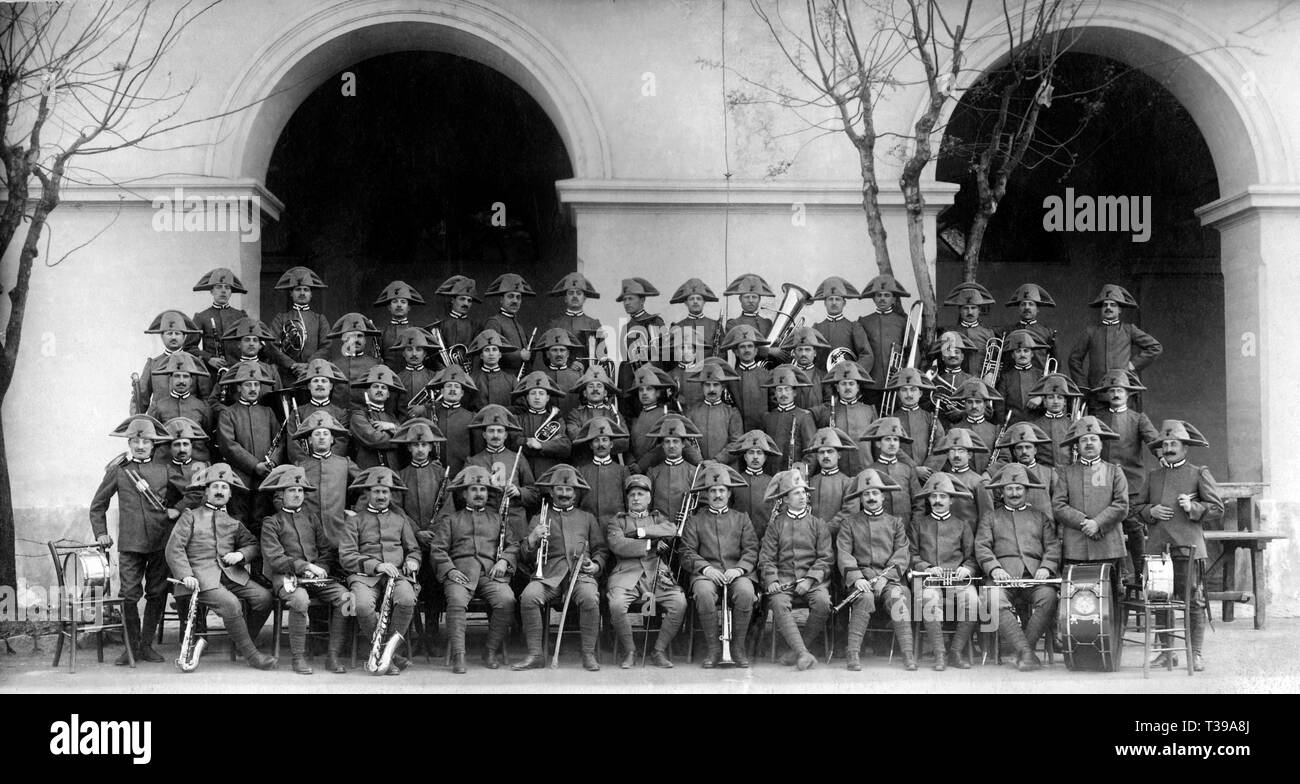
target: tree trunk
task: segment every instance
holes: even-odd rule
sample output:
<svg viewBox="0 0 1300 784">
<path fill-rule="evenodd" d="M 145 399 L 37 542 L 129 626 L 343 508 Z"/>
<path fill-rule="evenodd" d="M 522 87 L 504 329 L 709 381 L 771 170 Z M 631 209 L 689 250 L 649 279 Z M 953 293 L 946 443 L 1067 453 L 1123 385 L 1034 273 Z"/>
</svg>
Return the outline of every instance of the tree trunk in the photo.
<svg viewBox="0 0 1300 784">
<path fill-rule="evenodd" d="M 879 191 L 874 164 L 874 144 L 865 144 L 858 147 L 862 180 L 862 204 L 879 274 L 893 275 L 892 265 L 887 243 L 887 232 L 882 219 L 878 196 Z"/>
<path fill-rule="evenodd" d="M 14 520 L 12 494 L 4 433 L 3 418 L 0 416 L 0 586 L 17 586 L 16 563 L 16 531 Z"/>
<path fill-rule="evenodd" d="M 975 213 L 967 238 L 967 243 L 963 258 L 963 282 L 976 282 L 979 262 L 983 238 L 990 222 L 991 213 L 982 208 Z"/>
<path fill-rule="evenodd" d="M 923 343 L 926 347 L 934 340 L 937 315 L 937 303 L 934 284 L 929 271 L 925 250 L 925 203 L 918 181 L 914 178 L 905 178 L 901 184 L 905 202 L 908 233 L 909 254 L 914 272 L 920 300 L 923 304 Z"/>
</svg>

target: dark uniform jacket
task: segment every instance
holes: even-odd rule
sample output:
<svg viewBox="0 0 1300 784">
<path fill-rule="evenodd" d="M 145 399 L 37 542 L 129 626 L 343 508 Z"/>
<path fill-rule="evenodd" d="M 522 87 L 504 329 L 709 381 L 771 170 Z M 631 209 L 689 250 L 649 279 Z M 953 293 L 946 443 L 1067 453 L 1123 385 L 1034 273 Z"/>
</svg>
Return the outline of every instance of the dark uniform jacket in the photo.
<svg viewBox="0 0 1300 784">
<path fill-rule="evenodd" d="M 381 350 L 382 362 L 395 372 L 401 369 L 405 364 L 402 350 L 395 347 L 401 332 L 414 326 L 408 317 L 400 323 L 394 322 L 390 319 L 385 322 L 378 338 Z"/>
<path fill-rule="evenodd" d="M 141 401 L 145 409 L 149 409 L 169 395 L 171 382 L 170 373 L 165 370 L 166 363 L 171 354 L 166 352 L 147 359 L 140 376 L 139 384 Z M 193 376 L 190 395 L 204 400 L 211 394 L 212 382 L 211 377 Z"/>
<path fill-rule="evenodd" d="M 525 445 L 526 439 L 532 438 L 538 429 L 547 419 L 550 414 L 550 409 L 545 409 L 539 412 L 533 411 L 526 406 L 513 408 L 522 429 L 517 439 L 517 445 L 524 450 L 524 458 L 530 465 L 534 476 L 540 476 L 556 464 L 568 461 L 572 450 L 572 444 L 564 426 L 563 412 L 561 411 L 552 422 L 559 425 L 559 430 L 548 441 L 542 441 L 539 449 L 534 449 Z"/>
<path fill-rule="evenodd" d="M 891 479 L 901 490 L 884 492 L 884 513 L 899 517 L 906 527 L 913 517 L 912 499 L 922 486 L 915 469 L 898 458 L 886 463 L 880 457 L 865 467 L 877 470 Z"/>
<path fill-rule="evenodd" d="M 408 489 L 404 491 L 393 491 L 393 503 L 401 508 L 409 519 L 413 520 L 417 531 L 428 530 L 433 524 L 434 507 L 441 493 L 442 484 L 447 476 L 444 466 L 435 460 L 431 460 L 426 466 L 417 466 L 413 463 L 409 464 L 398 473 L 402 482 Z"/>
<path fill-rule="evenodd" d="M 663 462 L 650 467 L 646 473 L 652 484 L 652 493 L 651 510 L 660 513 L 675 523 L 679 516 L 684 498 L 690 490 L 692 478 L 696 469 L 689 463 L 684 460 L 673 466 Z"/>
<path fill-rule="evenodd" d="M 327 411 L 345 428 L 349 426 L 350 410 L 330 401 L 321 406 L 310 400 L 299 405 L 297 419 L 289 424 L 294 431 L 315 411 Z M 307 438 L 290 440 L 287 445 L 289 462 L 297 464 L 311 452 Z M 349 454 L 351 447 L 351 436 L 347 434 L 340 435 L 336 433 L 331 450 L 342 455 Z"/>
<path fill-rule="evenodd" d="M 753 526 L 756 537 L 760 540 L 766 530 L 772 507 L 771 503 L 764 499 L 766 489 L 773 476 L 765 472 L 753 474 L 746 468 L 741 470 L 741 477 L 747 481 L 747 488 L 732 488 L 732 506 L 737 510 L 748 515 Z"/>
<path fill-rule="evenodd" d="M 483 328 L 476 320 L 469 316 L 461 317 L 448 313 L 447 317 L 437 325 L 449 351 L 455 344 L 467 347 L 473 339 Z"/>
<path fill-rule="evenodd" d="M 512 480 L 510 474 L 516 463 L 517 450 L 504 449 L 495 453 L 484 450 L 470 457 L 466 462 L 466 466 L 477 466 L 487 469 L 493 477 L 494 485 L 489 488 L 488 506 L 498 506 L 501 500 L 501 488 L 511 481 L 519 488 L 520 494 L 511 500 L 512 506 L 521 506 L 530 510 L 538 508 L 541 498 L 539 490 L 534 486 L 535 478 L 526 459 L 519 459 L 515 475 Z M 495 485 L 499 481 L 500 487 Z"/>
<path fill-rule="evenodd" d="M 258 541 L 243 524 L 222 510 L 214 510 L 206 505 L 194 510 L 187 510 L 178 518 L 167 542 L 165 556 L 173 576 L 180 580 L 193 575 L 199 582 L 199 591 L 205 591 L 220 587 L 222 574 L 238 585 L 246 585 L 250 579 L 248 564 L 259 555 Z M 243 560 L 232 567 L 220 561 L 223 556 L 236 551 L 243 555 Z M 182 586 L 177 586 L 177 595 L 185 595 L 190 592 Z"/>
<path fill-rule="evenodd" d="M 1062 526 L 1063 558 L 1070 561 L 1095 561 L 1122 558 L 1126 553 L 1120 524 L 1128 514 L 1129 506 L 1127 481 L 1123 472 L 1119 467 L 1099 459 L 1094 465 L 1086 466 L 1080 462 L 1057 468 L 1058 481 L 1053 494 L 1053 506 L 1055 521 Z M 1100 525 L 1101 538 L 1095 541 L 1083 534 L 1081 527 L 1085 518 L 1091 518 Z"/>
<path fill-rule="evenodd" d="M 201 335 L 188 335 L 183 350 L 197 357 L 210 369 L 209 360 L 214 357 L 224 357 L 231 365 L 238 357 L 238 341 L 223 341 L 219 338 L 241 319 L 249 317 L 244 310 L 230 306 L 224 308 L 210 307 L 193 315 L 194 321 L 201 331 Z"/>
<path fill-rule="evenodd" d="M 964 566 L 974 575 L 977 571 L 974 550 L 974 529 L 964 521 L 950 514 L 941 521 L 929 512 L 913 518 L 913 525 L 909 532 L 912 570 L 923 571 L 935 566 L 953 569 Z"/>
<path fill-rule="evenodd" d="M 1043 323 L 1038 318 L 1030 322 L 1019 320 L 1004 330 L 1007 334 L 1015 330 L 1025 330 L 1030 332 L 1049 347 L 1048 349 L 1040 349 L 1033 352 L 1033 363 L 1039 367 L 1045 367 L 1046 358 L 1059 358 L 1057 342 L 1057 331 Z"/>
<path fill-rule="evenodd" d="M 911 560 L 909 543 L 904 522 L 901 518 L 882 512 L 874 516 L 865 511 L 859 511 L 845 518 L 838 532 L 836 542 L 837 564 L 845 586 L 851 588 L 858 579 L 873 581 L 882 575 L 891 583 L 906 584 L 906 575 Z"/>
<path fill-rule="evenodd" d="M 1042 378 L 1043 370 L 1032 365 L 1027 369 L 1021 370 L 1013 366 L 1001 375 L 997 385 L 997 392 L 1003 396 L 1005 402 L 997 404 L 999 413 L 1006 411 L 1008 417 L 1003 420 L 1010 424 L 1035 418 L 1042 410 L 1041 404 L 1032 410 L 1029 406 L 1029 390 Z"/>
<path fill-rule="evenodd" d="M 363 506 L 362 511 L 345 517 L 342 536 L 338 546 L 340 563 L 348 577 L 349 585 L 358 583 L 372 587 L 379 583 L 382 576 L 376 571 L 381 564 L 388 563 L 402 569 L 407 560 L 419 564 L 421 560 L 421 551 L 410 522 L 402 512 L 390 509 L 376 513 Z"/>
<path fill-rule="evenodd" d="M 210 437 L 213 433 L 213 417 L 208 403 L 197 394 L 190 393 L 183 397 L 175 396 L 167 390 L 155 398 L 146 413 L 164 423 L 174 418 L 181 417 L 189 418 L 198 424 Z M 208 441 L 198 440 L 193 442 L 192 456 L 196 459 L 207 461 L 211 460 L 212 456 Z"/>
<path fill-rule="evenodd" d="M 886 314 L 874 312 L 862 317 L 858 321 L 864 332 L 871 350 L 872 364 L 868 369 L 872 382 L 865 387 L 874 390 L 882 390 L 887 382 L 888 364 L 892 348 L 896 346 L 905 358 L 909 347 L 903 345 L 907 319 L 904 314 L 895 309 Z"/>
<path fill-rule="evenodd" d="M 837 427 L 848 433 L 852 438 L 856 446 L 856 450 L 843 452 L 841 458 L 841 468 L 852 476 L 859 473 L 872 461 L 870 442 L 858 440 L 878 417 L 875 407 L 860 401 L 846 404 L 833 393 L 831 399 L 828 403 L 819 406 L 811 411 L 816 427 Z"/>
<path fill-rule="evenodd" d="M 439 403 L 429 413 L 429 417 L 434 419 L 446 440 L 440 447 L 443 451 L 443 463 L 450 466 L 452 478 L 456 476 L 467 463 L 469 456 L 481 448 L 481 436 L 473 435 L 469 427 L 474 415 L 462 405 L 452 407 Z"/>
<path fill-rule="evenodd" d="M 552 506 L 548 515 L 549 533 L 547 559 L 542 571 L 542 585 L 557 590 L 578 567 L 578 559 L 586 543 L 588 547 L 588 558 L 599 566 L 600 571 L 584 578 L 594 582 L 605 571 L 609 554 L 603 528 L 591 513 L 576 507 L 564 512 Z M 538 550 L 526 537 L 520 544 L 520 553 L 525 560 L 535 563 Z M 540 522 L 540 517 L 535 517 L 530 524 L 530 533 Z"/>
<path fill-rule="evenodd" d="M 870 374 L 874 365 L 874 353 L 861 322 L 842 316 L 836 317 L 829 317 L 813 326 L 825 338 L 832 348 L 847 348 L 855 353 L 859 365 Z M 816 364 L 823 368 L 830 353 L 829 349 L 819 349 L 816 356 Z"/>
<path fill-rule="evenodd" d="M 937 445 L 947 429 L 941 417 L 937 417 L 934 413 L 918 407 L 910 411 L 904 409 L 901 404 L 896 407 L 894 415 L 900 419 L 903 429 L 912 440 L 910 443 L 902 441 L 899 453 L 905 455 L 916 466 L 923 466 L 929 462 L 931 444 Z"/>
<path fill-rule="evenodd" d="M 605 417 L 626 429 L 626 420 L 613 403 L 607 403 L 599 406 L 581 405 L 571 410 L 565 418 L 566 432 L 572 442 L 580 437 L 583 426 L 587 421 L 598 416 Z M 628 452 L 631 439 L 627 437 L 612 438 L 612 454 L 616 455 Z M 589 457 L 592 453 L 587 444 L 578 445 L 574 444 L 571 454 L 574 460 Z"/>
<path fill-rule="evenodd" d="M 1057 535 L 1055 521 L 1030 505 L 1014 511 L 1000 504 L 996 509 L 982 517 L 975 540 L 976 556 L 982 570 L 987 575 L 991 575 L 995 567 L 1002 566 L 1014 579 L 1033 578 L 1039 568 L 1046 568 L 1053 576 L 1060 572 L 1062 552 L 1061 542 Z"/>
<path fill-rule="evenodd" d="M 1151 473 L 1146 484 L 1135 500 L 1133 510 L 1148 526 L 1146 553 L 1159 555 L 1167 545 L 1194 547 L 1194 558 L 1207 558 L 1204 535 L 1204 526 L 1222 520 L 1224 508 L 1216 482 L 1206 467 L 1192 465 L 1184 460 L 1175 467 L 1162 466 Z M 1151 508 L 1157 504 L 1164 504 L 1173 510 L 1173 517 L 1165 522 L 1152 517 Z M 1190 512 L 1184 512 L 1177 502 L 1177 497 L 1182 494 L 1193 494 Z"/>
<path fill-rule="evenodd" d="M 768 389 L 761 386 L 769 382 L 770 372 L 760 361 L 745 367 L 742 362 L 735 365 L 740 381 L 725 382 L 734 403 L 741 415 L 743 431 L 762 429 L 763 417 L 769 409 L 769 400 Z"/>
<path fill-rule="evenodd" d="M 271 409 L 266 406 L 237 403 L 222 411 L 218 419 L 218 431 L 223 455 L 246 486 L 255 489 L 261 478 L 256 472 L 256 465 L 264 463 L 269 451 L 275 464 L 283 462 L 285 447 L 283 438 L 273 451 L 271 446 L 281 428 Z"/>
<path fill-rule="evenodd" d="M 365 388 L 350 385 L 363 380 L 367 375 L 370 368 L 381 362 L 369 352 L 353 357 L 339 355 L 331 360 L 348 379 L 348 383 L 335 382 L 331 394 L 333 402 L 344 408 L 351 409 L 365 406 Z"/>
<path fill-rule="evenodd" d="M 301 311 L 295 309 L 275 314 L 268 327 L 274 336 L 277 346 L 288 362 L 286 369 L 290 369 L 293 363 L 307 363 L 312 359 L 325 357 L 329 349 L 329 338 L 330 322 L 326 317 L 309 309 Z M 300 321 L 304 328 L 303 346 L 301 350 L 291 353 L 286 350 L 284 344 L 285 327 L 292 321 Z"/>
<path fill-rule="evenodd" d="M 825 374 L 821 368 L 816 365 L 805 367 L 796 363 L 795 366 L 807 379 L 812 386 L 795 388 L 794 404 L 798 407 L 811 411 L 829 400 L 830 385 L 823 385 L 821 381 Z"/>
<path fill-rule="evenodd" d="M 699 451 L 702 460 L 713 460 L 726 463 L 733 463 L 734 459 L 727 450 L 728 445 L 743 435 L 743 423 L 739 410 L 723 402 L 711 405 L 705 401 L 688 409 L 686 416 L 695 426 L 702 436 L 699 440 Z"/>
<path fill-rule="evenodd" d="M 834 561 L 831 532 L 822 520 L 806 510 L 797 518 L 791 517 L 787 511 L 779 514 L 765 532 L 760 548 L 759 563 L 763 587 L 773 582 L 786 584 L 807 578 L 811 580 L 814 588 L 827 586 Z"/>
<path fill-rule="evenodd" d="M 421 394 L 424 388 L 437 372 L 431 366 L 431 361 L 426 358 L 426 362 L 414 368 L 403 363 L 396 372 L 399 379 L 406 391 L 394 391 L 392 397 L 393 404 L 392 408 L 404 419 L 413 416 L 410 412 L 410 400 L 418 395 L 424 400 L 428 401 L 432 398 Z M 428 407 L 425 403 L 422 408 L 422 413 L 427 413 Z M 434 391 L 430 390 L 430 396 Z"/>
<path fill-rule="evenodd" d="M 501 532 L 501 522 L 496 509 L 490 506 L 476 512 L 467 508 L 440 515 L 433 528 L 434 536 L 431 548 L 431 557 L 436 578 L 440 582 L 446 582 L 448 574 L 455 568 L 467 576 L 471 590 L 487 575 L 498 560 L 506 560 L 508 567 L 508 574 L 496 579 L 503 583 L 509 581 L 509 573 L 519 566 L 519 537 L 511 525 L 506 526 L 505 548 L 498 550 Z"/>
<path fill-rule="evenodd" d="M 605 534 L 608 547 L 616 559 L 607 579 L 607 589 L 621 588 L 633 591 L 643 581 L 653 586 L 661 562 L 656 547 L 658 540 L 671 539 L 676 536 L 676 526 L 664 515 L 651 511 L 646 516 L 638 518 L 627 512 L 618 513 L 605 522 Z M 668 588 L 675 584 L 670 576 L 664 575 L 659 581 L 659 589 Z M 645 538 L 637 538 L 637 527 L 644 529 Z"/>
<path fill-rule="evenodd" d="M 1119 435 L 1119 439 L 1103 439 L 1102 444 L 1102 460 L 1118 464 L 1124 471 L 1131 498 L 1141 493 L 1146 481 L 1147 470 L 1144 464 L 1145 445 L 1158 438 L 1158 431 L 1147 414 L 1129 408 L 1116 414 L 1107 408 L 1097 414 L 1097 418 Z"/>
<path fill-rule="evenodd" d="M 1094 324 L 1087 326 L 1084 334 L 1071 352 L 1069 358 L 1069 372 L 1077 384 L 1091 389 L 1096 387 L 1105 373 L 1111 369 L 1126 369 L 1131 361 L 1135 371 L 1140 372 L 1164 351 L 1162 344 L 1153 337 L 1131 323 L 1121 322 L 1113 325 Z M 1085 357 L 1089 363 L 1086 374 L 1084 367 Z"/>
<path fill-rule="evenodd" d="M 204 500 L 205 488 L 201 487 L 189 487 L 193 477 L 206 470 L 208 466 L 207 462 L 192 458 L 183 464 L 171 459 L 165 459 L 170 490 L 170 499 L 175 499 L 171 506 L 179 512 L 201 506 Z"/>
<path fill-rule="evenodd" d="M 600 321 L 584 313 L 576 316 L 571 316 L 566 312 L 551 320 L 543 331 L 555 328 L 565 329 L 573 335 L 582 348 L 570 350 L 574 359 L 585 362 L 589 356 L 589 349 L 592 337 L 599 341 L 599 336 L 602 326 Z M 566 385 L 559 388 L 567 390 Z"/>
<path fill-rule="evenodd" d="M 489 404 L 494 404 L 509 408 L 512 404 L 512 393 L 515 383 L 515 373 L 504 370 L 499 366 L 493 371 L 476 364 L 471 377 L 478 390 L 478 403 L 480 408 Z"/>
<path fill-rule="evenodd" d="M 697 343 L 702 345 L 703 353 L 699 354 L 700 358 L 718 356 L 716 339 L 721 337 L 718 332 L 719 320 L 704 316 L 694 317 L 688 317 L 673 323 L 671 327 L 683 330 L 693 330 L 693 334 L 698 337 Z"/>
<path fill-rule="evenodd" d="M 385 422 L 397 424 L 397 417 L 385 409 L 375 410 L 363 401 L 362 406 L 352 410 L 349 417 L 348 428 L 352 438 L 352 447 L 356 463 L 362 470 L 381 465 L 397 470 L 404 462 L 403 451 L 390 441 L 395 430 L 381 430 L 375 427 L 376 423 Z"/>
<path fill-rule="evenodd" d="M 762 430 L 772 437 L 782 454 L 777 460 L 779 469 L 786 469 L 794 463 L 802 460 L 803 451 L 815 436 L 816 428 L 811 413 L 804 409 L 796 407 L 785 412 L 775 408 L 762 416 Z"/>
<path fill-rule="evenodd" d="M 808 478 L 812 489 L 809 502 L 814 516 L 823 521 L 828 528 L 832 539 L 837 535 L 843 518 L 858 511 L 860 503 L 855 499 L 846 502 L 843 497 L 854 485 L 854 477 L 841 470 L 831 474 L 817 473 Z"/>
<path fill-rule="evenodd" d="M 336 546 L 341 540 L 347 502 L 348 487 L 359 475 L 360 469 L 350 458 L 331 452 L 328 457 L 320 458 L 310 454 L 295 463 L 304 469 L 308 480 L 318 491 L 307 493 L 303 508 L 309 514 L 320 518 L 327 534 Z"/>
<path fill-rule="evenodd" d="M 568 393 L 564 397 L 552 400 L 549 405 L 557 406 L 560 410 L 559 419 L 562 425 L 571 411 L 579 405 L 578 394 L 568 392 L 581 376 L 581 371 L 574 370 L 572 365 L 561 368 L 554 368 L 547 364 L 543 363 L 537 368 L 549 377 L 559 389 Z"/>
<path fill-rule="evenodd" d="M 527 348 L 532 330 L 521 323 L 517 317 L 499 310 L 484 321 L 481 331 L 492 329 L 499 333 L 507 344 L 517 346 L 521 349 Z M 500 366 L 513 372 L 518 370 L 522 363 L 520 350 L 502 352 Z"/>
<path fill-rule="evenodd" d="M 301 575 L 307 566 L 314 565 L 325 569 L 330 576 L 339 574 L 339 566 L 337 548 L 329 539 L 318 516 L 309 513 L 305 505 L 294 514 L 282 509 L 275 514 L 264 519 L 260 539 L 264 574 L 271 579 L 274 588 L 278 591 L 282 586 L 286 575 Z"/>
<path fill-rule="evenodd" d="M 977 324 L 972 327 L 961 326 L 960 322 L 955 325 L 941 328 L 937 331 L 937 335 L 947 331 L 953 331 L 965 335 L 976 348 L 969 356 L 968 367 L 972 374 L 979 374 L 984 365 L 988 340 L 998 336 L 994 329 L 984 324 Z M 1009 365 L 1010 351 L 1004 351 L 1002 360 Z"/>
<path fill-rule="evenodd" d="M 1069 415 L 1065 413 L 1058 417 L 1053 417 L 1044 412 L 1041 416 L 1031 419 L 1031 422 L 1041 428 L 1053 443 L 1039 445 L 1037 451 L 1037 462 L 1048 466 L 1057 467 L 1068 465 L 1071 461 L 1072 449 L 1067 445 L 1062 445 L 1062 441 L 1067 437 L 1071 422 Z M 1103 441 L 1103 451 L 1105 447 L 1105 441 Z"/>
<path fill-rule="evenodd" d="M 143 463 L 131 461 L 125 454 L 110 465 L 94 495 L 90 507 L 90 519 L 92 530 L 97 537 L 108 533 L 106 515 L 112 496 L 117 495 L 119 510 L 119 528 L 116 544 L 120 552 L 152 553 L 160 551 L 165 547 L 173 522 L 166 517 L 165 508 L 175 504 L 177 497 L 169 488 L 168 462 L 161 459 L 152 459 Z M 136 471 L 163 502 L 164 510 L 156 509 L 136 487 L 135 483 L 127 474 L 128 468 Z"/>
<path fill-rule="evenodd" d="M 684 571 L 692 576 L 692 582 L 705 579 L 703 570 L 710 566 L 723 571 L 734 568 L 742 569 L 744 577 L 756 582 L 759 556 L 759 541 L 748 515 L 731 508 L 719 513 L 702 505 L 686 522 L 681 542 L 682 564 Z"/>
<path fill-rule="evenodd" d="M 625 509 L 625 500 L 623 483 L 630 474 L 630 470 L 611 457 L 608 462 L 602 465 L 594 462 L 594 458 L 575 466 L 592 489 L 580 493 L 579 507 L 591 513 L 601 522 L 607 521 L 610 516 Z"/>
</svg>

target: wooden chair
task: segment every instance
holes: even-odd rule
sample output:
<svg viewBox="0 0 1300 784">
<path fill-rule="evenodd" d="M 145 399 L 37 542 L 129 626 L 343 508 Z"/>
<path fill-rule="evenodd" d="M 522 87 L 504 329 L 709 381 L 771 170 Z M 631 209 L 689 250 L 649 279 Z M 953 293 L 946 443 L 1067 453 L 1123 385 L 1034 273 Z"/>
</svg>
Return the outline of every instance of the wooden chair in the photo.
<svg viewBox="0 0 1300 784">
<path fill-rule="evenodd" d="M 103 631 L 121 629 L 130 667 L 135 668 L 135 659 L 125 629 L 123 606 L 125 600 L 120 597 L 110 598 L 111 590 L 110 564 L 107 551 L 96 544 L 85 544 L 64 540 L 47 542 L 55 570 L 59 589 L 56 620 L 60 625 L 52 667 L 58 668 L 61 659 L 65 638 L 70 640 L 70 673 L 75 673 L 76 667 L 78 635 L 83 634 L 96 634 L 97 662 L 104 663 Z M 110 620 L 111 612 L 116 612 L 117 620 Z M 92 613 L 93 620 L 84 620 Z"/>
</svg>

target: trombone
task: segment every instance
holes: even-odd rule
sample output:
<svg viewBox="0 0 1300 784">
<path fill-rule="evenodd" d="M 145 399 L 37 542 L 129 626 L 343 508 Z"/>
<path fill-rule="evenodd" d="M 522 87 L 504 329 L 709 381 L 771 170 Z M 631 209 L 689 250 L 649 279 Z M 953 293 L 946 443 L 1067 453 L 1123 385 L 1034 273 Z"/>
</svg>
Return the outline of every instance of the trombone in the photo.
<svg viewBox="0 0 1300 784">
<path fill-rule="evenodd" d="M 908 346 L 907 357 L 903 356 L 902 349 L 895 344 L 891 345 L 891 351 L 884 381 L 887 386 L 896 373 L 904 367 L 915 367 L 922 330 L 922 302 L 915 302 L 909 310 L 903 337 Z M 882 397 L 881 416 L 892 416 L 897 403 L 897 390 L 885 390 Z M 909 331 L 911 335 L 910 343 L 908 339 Z"/>
<path fill-rule="evenodd" d="M 1005 334 L 987 339 L 984 358 L 979 377 L 991 386 L 996 385 L 998 376 L 1001 368 L 1006 336 Z"/>
</svg>

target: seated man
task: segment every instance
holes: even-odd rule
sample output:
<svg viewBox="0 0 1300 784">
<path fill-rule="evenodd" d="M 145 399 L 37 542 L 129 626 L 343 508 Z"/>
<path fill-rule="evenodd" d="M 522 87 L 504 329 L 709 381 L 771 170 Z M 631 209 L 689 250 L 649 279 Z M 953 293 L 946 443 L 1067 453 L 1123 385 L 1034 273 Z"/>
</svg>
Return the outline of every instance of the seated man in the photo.
<svg viewBox="0 0 1300 784">
<path fill-rule="evenodd" d="M 610 550 L 617 559 L 607 579 L 607 597 L 611 622 L 624 653 L 620 663 L 621 669 L 629 669 L 635 660 L 632 630 L 627 612 L 631 602 L 653 597 L 653 603 L 665 611 L 650 659 L 657 668 L 673 668 L 668 654 L 671 643 L 681 626 L 686 610 L 686 596 L 674 580 L 664 559 L 670 552 L 678 534 L 674 523 L 662 513 L 650 510 L 652 486 L 648 477 L 636 473 L 624 481 L 628 511 L 615 514 L 605 522 L 605 534 Z"/>
<path fill-rule="evenodd" d="M 934 580 L 944 580 L 951 576 L 956 584 L 950 587 L 924 586 L 922 593 L 922 618 L 927 637 L 935 654 L 934 671 L 943 671 L 946 667 L 947 656 L 942 630 L 946 593 L 952 597 L 957 622 L 952 649 L 954 664 L 958 669 L 969 669 L 971 665 L 965 651 L 976 624 L 977 591 L 970 583 L 960 584 L 973 576 L 975 568 L 974 543 L 974 526 L 951 512 L 954 498 L 971 500 L 972 494 L 949 474 L 936 471 L 916 495 L 925 502 L 918 514 L 914 514 L 911 540 L 912 570 L 916 572 L 928 572 Z"/>
<path fill-rule="evenodd" d="M 1034 652 L 1037 641 L 1047 628 L 1056 610 L 1058 589 L 1053 585 L 1040 584 L 1023 587 L 1000 586 L 1007 581 L 1029 579 L 1040 581 L 1056 577 L 1060 566 L 1061 544 L 1052 518 L 1028 502 L 1028 489 L 1046 489 L 1043 484 L 1035 482 L 1024 465 L 1014 462 L 1005 466 L 988 486 L 1002 493 L 1002 503 L 981 518 L 975 541 L 976 556 L 982 570 L 990 579 L 987 596 L 990 610 L 998 613 L 1000 639 L 1017 653 L 1017 669 L 1024 671 L 1040 669 L 1041 663 Z M 1027 604 L 1033 611 L 1024 630 L 1012 611 L 1013 603 Z"/>
<path fill-rule="evenodd" d="M 275 669 L 277 658 L 259 652 L 255 644 L 257 635 L 271 611 L 272 597 L 266 589 L 250 579 L 248 566 L 259 554 L 257 539 L 241 523 L 226 512 L 232 488 L 248 490 L 228 464 L 220 463 L 211 466 L 195 483 L 206 487 L 204 506 L 194 510 L 187 509 L 178 518 L 167 543 L 166 558 L 171 571 L 186 589 L 186 595 L 197 591 L 200 603 L 216 608 L 234 645 L 252 667 L 263 670 Z M 244 618 L 241 600 L 249 604 L 249 615 Z"/>
<path fill-rule="evenodd" d="M 759 566 L 773 615 L 775 629 L 791 650 L 781 661 L 785 665 L 795 664 L 801 672 L 815 666 L 816 658 L 807 649 L 821 635 L 830 611 L 829 583 L 833 559 L 831 537 L 828 527 L 811 512 L 808 504 L 809 487 L 799 470 L 779 472 L 768 485 L 766 496 L 774 505 L 784 501 L 786 507 L 775 516 L 765 531 L 759 554 Z M 810 612 L 802 635 L 792 615 L 794 597 L 804 597 Z"/>
<path fill-rule="evenodd" d="M 888 609 L 906 670 L 915 671 L 917 667 L 914 656 L 910 609 L 910 593 L 904 582 L 911 555 L 903 518 L 884 511 L 885 493 L 903 490 L 888 477 L 875 469 L 866 469 L 857 476 L 846 498 L 860 500 L 861 510 L 845 518 L 838 531 L 836 546 L 838 565 L 846 589 L 851 589 L 859 594 L 852 602 L 853 614 L 846 647 L 847 670 L 860 671 L 860 651 L 871 616 L 881 600 Z"/>
<path fill-rule="evenodd" d="M 746 646 L 747 633 L 755 604 L 759 544 L 749 515 L 729 507 L 731 494 L 735 488 L 746 487 L 746 482 L 732 469 L 718 462 L 703 463 L 691 491 L 704 493 L 707 506 L 698 509 L 686 522 L 681 542 L 683 571 L 691 577 L 691 590 L 708 646 L 708 653 L 702 665 L 706 669 L 716 668 L 722 659 L 718 610 L 719 593 L 725 585 L 733 608 L 731 658 L 742 669 L 750 666 Z"/>
<path fill-rule="evenodd" d="M 416 599 L 415 576 L 420 567 L 421 551 L 412 527 L 404 514 L 392 508 L 392 492 L 407 490 L 390 468 L 375 466 L 362 472 L 349 489 L 365 491 L 366 505 L 360 512 L 346 515 L 339 543 L 339 557 L 355 602 L 357 618 L 363 635 L 368 641 L 374 637 L 378 623 L 377 613 L 388 588 L 378 589 L 382 576 L 393 585 L 392 600 L 386 638 L 404 637 L 414 613 Z M 410 662 L 404 657 L 395 655 L 388 669 L 373 674 L 398 675 Z"/>
</svg>

